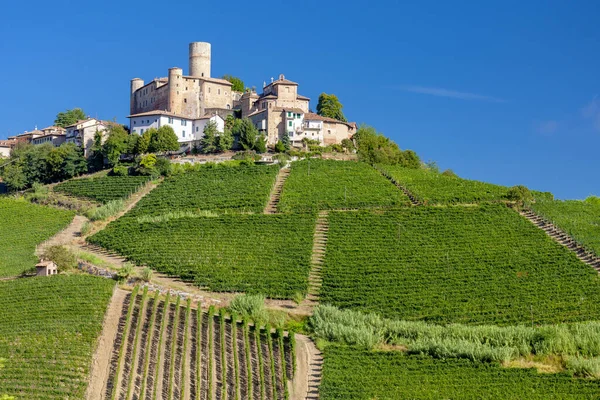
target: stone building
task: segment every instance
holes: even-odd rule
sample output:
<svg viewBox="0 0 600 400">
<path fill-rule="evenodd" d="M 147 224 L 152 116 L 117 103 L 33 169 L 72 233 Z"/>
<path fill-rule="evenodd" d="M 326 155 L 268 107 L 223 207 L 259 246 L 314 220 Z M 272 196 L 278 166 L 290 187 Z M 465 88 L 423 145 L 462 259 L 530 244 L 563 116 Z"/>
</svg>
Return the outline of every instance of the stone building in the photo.
<svg viewBox="0 0 600 400">
<path fill-rule="evenodd" d="M 84 156 L 87 157 L 91 154 L 91 149 L 94 143 L 96 132 L 102 133 L 103 137 L 103 141 L 106 139 L 108 127 L 116 124 L 115 122 L 99 120 L 94 118 L 88 118 L 84 120 L 80 120 L 73 124 L 66 127 L 66 143 L 74 143 L 78 146 L 82 147 L 84 151 Z"/>
<path fill-rule="evenodd" d="M 55 275 L 58 273 L 58 269 L 56 264 L 52 261 L 48 261 L 42 260 L 37 264 L 36 265 L 36 276 L 48 276 Z"/>
<path fill-rule="evenodd" d="M 298 93 L 298 83 L 287 80 L 282 73 L 278 79 L 263 87 L 263 92 L 259 95 L 254 90 L 246 91 L 240 98 L 242 118 L 250 118 L 259 131 L 267 135 L 267 144 L 274 145 L 287 134 L 292 145 L 296 147 L 302 146 L 302 140 L 306 138 L 319 141 L 320 145 L 327 145 L 339 143 L 344 139 L 352 137 L 356 130 L 356 124 L 343 122 L 320 116 L 309 111 L 309 98 Z"/>
<path fill-rule="evenodd" d="M 35 145 L 47 143 L 50 143 L 57 147 L 66 141 L 66 129 L 61 127 L 55 126 L 50 126 L 41 130 L 42 134 L 43 135 L 33 138 L 31 143 Z"/>
</svg>

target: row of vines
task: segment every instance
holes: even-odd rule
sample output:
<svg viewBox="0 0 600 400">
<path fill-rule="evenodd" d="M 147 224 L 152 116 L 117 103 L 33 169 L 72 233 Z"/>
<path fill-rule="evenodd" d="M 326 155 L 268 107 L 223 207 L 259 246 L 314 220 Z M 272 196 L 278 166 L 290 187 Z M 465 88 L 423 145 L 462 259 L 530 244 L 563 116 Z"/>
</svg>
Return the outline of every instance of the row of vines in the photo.
<svg viewBox="0 0 600 400">
<path fill-rule="evenodd" d="M 87 178 L 69 180 L 56 185 L 53 190 L 59 192 L 72 196 L 85 198 L 104 203 L 115 200 L 124 199 L 136 192 L 149 180 L 149 176 L 105 176 L 101 177 Z"/>
</svg>

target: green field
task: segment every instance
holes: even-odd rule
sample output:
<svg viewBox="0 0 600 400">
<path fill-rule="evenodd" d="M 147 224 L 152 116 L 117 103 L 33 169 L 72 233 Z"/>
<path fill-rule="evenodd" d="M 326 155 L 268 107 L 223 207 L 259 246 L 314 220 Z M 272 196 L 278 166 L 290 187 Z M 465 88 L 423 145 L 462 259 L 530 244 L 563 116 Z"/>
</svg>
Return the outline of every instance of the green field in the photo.
<svg viewBox="0 0 600 400">
<path fill-rule="evenodd" d="M 364 163 L 328 160 L 312 159 L 292 163 L 291 173 L 284 185 L 280 202 L 278 207 L 280 211 L 285 212 L 311 211 L 327 209 L 347 209 L 400 206 L 409 204 L 409 200 L 401 191 L 385 178 L 375 169 Z"/>
<path fill-rule="evenodd" d="M 103 176 L 101 177 L 91 178 L 73 179 L 59 184 L 54 187 L 53 191 L 64 193 L 71 196 L 90 199 L 102 203 L 106 203 L 113 200 L 124 199 L 128 197 L 139 190 L 142 185 L 149 181 L 149 177 L 145 176 Z"/>
<path fill-rule="evenodd" d="M 502 204 L 478 207 L 416 207 L 382 213 L 364 212 L 330 212 L 328 241 L 323 272 L 322 303 L 369 312 L 376 312 L 390 318 L 448 323 L 452 322 L 469 324 L 484 323 L 499 324 L 572 322 L 597 319 L 600 314 L 600 280 L 596 271 L 578 260 L 574 254 L 553 241 L 542 231 Z"/>
<path fill-rule="evenodd" d="M 168 178 L 148 195 L 143 198 L 132 211 L 131 215 L 158 215 L 171 212 L 183 211 L 211 210 L 262 213 L 268 201 L 269 196 L 279 170 L 278 166 L 218 166 L 204 167 L 197 171 L 188 172 Z"/>
<path fill-rule="evenodd" d="M 21 201 L 5 198 L 0 198 L 0 277 L 14 276 L 34 267 L 38 260 L 34 253 L 37 245 L 48 239 L 68 225 L 74 216 L 72 212 L 60 210 L 53 208 L 40 206 Z"/>
<path fill-rule="evenodd" d="M 198 285 L 214 291 L 239 291 L 253 293 L 262 293 L 275 298 L 290 298 L 297 292 L 306 293 L 315 221 L 315 215 L 273 215 L 255 214 L 251 215 L 226 215 L 218 217 L 177 218 L 155 222 L 139 222 L 137 218 L 126 216 L 112 223 L 104 230 L 89 238 L 90 242 L 115 251 L 140 265 L 147 265 L 158 271 L 193 281 Z"/>
<path fill-rule="evenodd" d="M 342 399 L 347 400 L 359 399 L 364 400 L 374 399 L 383 400 L 418 399 L 512 399 L 516 400 L 531 399 L 598 399 L 600 391 L 600 381 L 573 378 L 567 373 L 540 374 L 534 369 L 508 369 L 495 364 L 473 362 L 465 359 L 437 359 L 419 356 L 407 356 L 400 352 L 382 352 L 361 350 L 345 346 L 330 346 L 325 349 L 324 357 L 323 378 L 320 390 L 320 398 L 324 400 Z"/>
<path fill-rule="evenodd" d="M 552 222 L 567 233 L 584 246 L 600 256 L 600 205 L 587 202 L 572 200 L 567 201 L 541 201 L 531 204 L 531 208 L 538 214 L 544 218 Z"/>
<path fill-rule="evenodd" d="M 397 166 L 381 165 L 379 167 L 382 171 L 408 190 L 421 202 L 425 204 L 443 204 L 476 203 L 484 201 L 496 201 L 505 200 L 508 188 L 501 186 L 473 180 L 468 180 L 457 177 L 446 176 L 441 174 L 426 170 L 422 170 L 410 169 Z"/>
<path fill-rule="evenodd" d="M 83 399 L 95 344 L 102 327 L 102 322 L 114 285 L 114 281 L 89 276 L 75 275 L 19 279 L 14 281 L 0 282 L 0 302 L 2 309 L 0 316 L 0 357 L 6 360 L 4 368 L 0 369 L 0 394 L 14 395 L 17 399 L 42 400 Z"/>
</svg>

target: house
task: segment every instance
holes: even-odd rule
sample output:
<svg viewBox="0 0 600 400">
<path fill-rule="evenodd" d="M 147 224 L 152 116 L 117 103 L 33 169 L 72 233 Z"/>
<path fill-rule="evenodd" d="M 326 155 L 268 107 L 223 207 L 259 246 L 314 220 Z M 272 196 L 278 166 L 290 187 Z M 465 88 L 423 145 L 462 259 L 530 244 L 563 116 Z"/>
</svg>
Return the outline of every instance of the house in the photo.
<svg viewBox="0 0 600 400">
<path fill-rule="evenodd" d="M 224 132 L 225 122 L 221 115 L 215 114 L 211 116 L 207 115 L 199 118 L 193 118 L 165 111 L 150 111 L 146 112 L 127 116 L 130 120 L 130 132 L 133 134 L 142 134 L 149 129 L 153 128 L 157 129 L 163 126 L 171 126 L 177 136 L 179 143 L 183 148 L 190 149 L 198 144 L 199 140 L 204 136 L 203 132 L 206 125 L 211 121 L 215 123 L 219 132 Z"/>
<path fill-rule="evenodd" d="M 36 276 L 46 276 L 55 275 L 58 273 L 58 269 L 56 264 L 52 261 L 46 261 L 42 260 L 37 264 L 36 265 L 36 269 L 37 271 Z"/>
<path fill-rule="evenodd" d="M 37 145 L 46 143 L 50 143 L 56 147 L 57 147 L 66 142 L 66 129 L 61 127 L 53 126 L 41 129 L 42 135 L 38 136 L 32 139 L 32 144 Z"/>
<path fill-rule="evenodd" d="M 0 140 L 0 158 L 6 158 L 10 157 L 10 153 L 17 143 L 17 141 L 15 140 Z"/>
<path fill-rule="evenodd" d="M 94 143 L 96 132 L 100 132 L 102 135 L 102 142 L 106 139 L 108 127 L 117 124 L 113 122 L 100 120 L 93 118 L 88 118 L 84 120 L 80 120 L 73 124 L 66 127 L 65 141 L 68 143 L 74 143 L 83 148 L 85 157 L 88 157 L 91 153 L 91 149 Z"/>
</svg>

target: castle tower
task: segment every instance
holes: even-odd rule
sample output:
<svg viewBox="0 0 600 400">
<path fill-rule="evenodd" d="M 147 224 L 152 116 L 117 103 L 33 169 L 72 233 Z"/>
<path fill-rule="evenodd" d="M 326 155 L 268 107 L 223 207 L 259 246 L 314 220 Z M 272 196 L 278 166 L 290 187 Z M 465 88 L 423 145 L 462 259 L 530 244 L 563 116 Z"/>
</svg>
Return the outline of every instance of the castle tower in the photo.
<svg viewBox="0 0 600 400">
<path fill-rule="evenodd" d="M 175 113 L 180 114 L 182 105 L 181 105 L 183 97 L 183 70 L 177 67 L 169 68 L 168 80 L 169 84 L 168 101 L 168 111 Z"/>
<path fill-rule="evenodd" d="M 193 77 L 210 77 L 211 67 L 211 44 L 206 42 L 193 42 L 189 44 L 189 75 Z"/>
<path fill-rule="evenodd" d="M 130 91 L 131 89 L 130 97 L 130 113 L 133 114 L 136 112 L 135 92 L 139 89 L 144 86 L 144 81 L 139 78 L 135 78 L 130 81 Z"/>
</svg>

